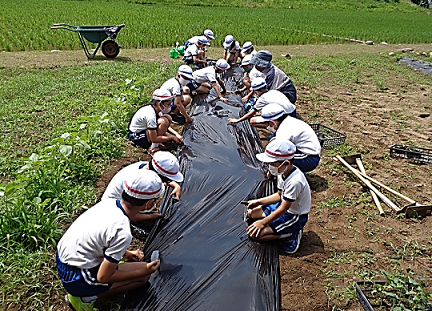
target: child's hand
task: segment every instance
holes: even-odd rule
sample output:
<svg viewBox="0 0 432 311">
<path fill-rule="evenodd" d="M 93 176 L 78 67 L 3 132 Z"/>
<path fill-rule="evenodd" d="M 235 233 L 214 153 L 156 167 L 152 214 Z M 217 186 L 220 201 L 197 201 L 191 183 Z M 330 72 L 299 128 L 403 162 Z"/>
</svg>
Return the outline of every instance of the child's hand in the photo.
<svg viewBox="0 0 432 311">
<path fill-rule="evenodd" d="M 249 100 L 249 98 L 246 94 L 246 96 L 242 97 L 241 101 L 245 103 Z"/>
<path fill-rule="evenodd" d="M 222 96 L 218 98 L 220 99 L 219 100 L 223 102 L 227 102 L 228 100 L 228 99 Z"/>
<path fill-rule="evenodd" d="M 159 268 L 160 264 L 160 259 L 156 259 L 158 260 L 155 260 L 149 263 L 147 263 L 146 267 L 149 271 L 149 273 L 153 273 L 154 272 Z"/>
<path fill-rule="evenodd" d="M 140 250 L 137 250 L 133 251 L 126 251 L 124 258 L 128 261 L 142 261 L 144 257 L 144 253 Z"/>
<path fill-rule="evenodd" d="M 259 206 L 260 205 L 259 200 L 255 199 L 256 200 L 252 200 L 248 201 L 248 203 L 247 208 L 249 209 L 253 207 Z"/>
<path fill-rule="evenodd" d="M 237 123 L 239 119 L 233 118 L 228 118 L 228 122 L 233 123 Z"/>
<path fill-rule="evenodd" d="M 262 222 L 262 220 L 257 220 L 247 228 L 247 232 L 249 236 L 254 237 L 258 237 L 260 232 L 265 228 L 265 226 Z"/>
</svg>

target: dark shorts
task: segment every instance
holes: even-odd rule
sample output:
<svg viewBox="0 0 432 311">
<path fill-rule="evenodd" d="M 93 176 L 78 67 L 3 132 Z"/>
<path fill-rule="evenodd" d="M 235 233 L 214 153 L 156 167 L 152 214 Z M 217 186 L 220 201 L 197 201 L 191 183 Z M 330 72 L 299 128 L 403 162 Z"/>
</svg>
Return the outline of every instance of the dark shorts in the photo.
<svg viewBox="0 0 432 311">
<path fill-rule="evenodd" d="M 97 275 L 100 265 L 91 269 L 82 269 L 67 265 L 62 262 L 57 255 L 56 258 L 57 268 L 59 275 L 61 281 L 63 285 L 67 292 L 74 296 L 81 297 L 97 296 L 107 291 L 112 287 L 112 283 L 99 283 L 97 280 Z"/>
<path fill-rule="evenodd" d="M 202 85 L 198 83 L 194 80 L 190 80 L 190 81 L 186 86 L 191 90 L 189 91 L 193 91 L 197 89 Z"/>
<path fill-rule="evenodd" d="M 296 154 L 294 158 L 294 165 L 298 167 L 303 173 L 306 173 L 311 171 L 315 169 L 318 165 L 320 161 L 320 156 L 318 155 L 314 155 Z"/>
<path fill-rule="evenodd" d="M 289 99 L 292 104 L 295 104 L 297 97 L 296 89 L 291 80 L 285 86 L 278 90 L 281 92 Z"/>
<path fill-rule="evenodd" d="M 147 149 L 151 146 L 151 142 L 149 142 L 146 136 L 146 131 L 145 131 L 141 133 L 129 133 L 129 140 L 135 144 L 136 145 L 141 147 L 145 149 Z"/>
<path fill-rule="evenodd" d="M 303 229 L 308 219 L 308 214 L 300 215 L 292 214 L 287 212 L 281 216 L 277 219 L 269 224 L 275 234 L 283 236 L 282 235 L 295 233 Z M 267 217 L 276 210 L 281 203 L 280 201 L 276 203 L 262 206 L 263 211 Z"/>
<path fill-rule="evenodd" d="M 296 118 L 297 114 L 296 113 L 296 108 L 294 111 L 289 114 L 288 115 L 292 117 Z"/>
</svg>

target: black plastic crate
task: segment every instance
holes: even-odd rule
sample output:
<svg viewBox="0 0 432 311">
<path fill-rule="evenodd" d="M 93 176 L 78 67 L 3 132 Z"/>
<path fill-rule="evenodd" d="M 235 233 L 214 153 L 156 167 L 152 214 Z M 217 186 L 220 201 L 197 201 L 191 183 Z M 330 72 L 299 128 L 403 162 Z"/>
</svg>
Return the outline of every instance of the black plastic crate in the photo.
<svg viewBox="0 0 432 311">
<path fill-rule="evenodd" d="M 432 163 L 432 149 L 423 148 L 419 147 L 404 145 L 399 144 L 395 144 L 391 146 L 390 147 L 390 156 L 395 157 L 399 157 L 409 159 L 414 161 L 428 163 Z"/>
<path fill-rule="evenodd" d="M 315 132 L 317 135 L 322 148 L 328 148 L 332 146 L 344 144 L 346 139 L 347 135 L 346 135 L 320 123 L 316 123 L 318 124 L 309 124 Z"/>
<path fill-rule="evenodd" d="M 371 287 L 376 284 L 381 285 L 385 285 L 386 281 L 377 281 L 373 282 L 367 281 L 359 281 L 355 283 L 356 291 L 356 295 L 360 303 L 365 311 L 374 311 L 374 307 L 381 307 L 381 310 L 386 310 L 388 309 L 383 308 L 382 304 L 378 302 L 379 298 L 373 297 L 372 293 L 371 295 L 372 290 L 366 289 L 362 290 L 362 288 Z M 390 310 L 389 307 L 388 310 Z"/>
</svg>

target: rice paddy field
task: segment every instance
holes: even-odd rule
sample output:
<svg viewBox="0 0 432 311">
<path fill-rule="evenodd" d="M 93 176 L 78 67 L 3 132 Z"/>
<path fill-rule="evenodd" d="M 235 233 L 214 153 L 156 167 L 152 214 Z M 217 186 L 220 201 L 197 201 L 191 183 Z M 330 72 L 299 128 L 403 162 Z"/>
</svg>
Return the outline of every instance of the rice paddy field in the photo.
<svg viewBox="0 0 432 311">
<path fill-rule="evenodd" d="M 297 258 L 289 257 L 281 265 L 282 290 L 288 293 L 282 302 L 283 310 L 293 310 L 289 286 L 311 273 L 311 280 L 317 280 L 310 289 L 309 310 L 340 310 L 359 311 L 352 280 L 366 277 L 384 267 L 398 277 L 400 268 L 410 268 L 431 280 L 432 239 L 429 235 L 420 239 L 418 232 L 430 226 L 430 219 L 406 221 L 392 214 L 380 219 L 356 181 L 344 177 L 346 173 L 331 160 L 333 155 L 364 152 L 367 169 L 384 170 L 386 178 L 401 190 L 413 190 L 416 199 L 427 203 L 432 174 L 430 166 L 420 167 L 375 154 L 383 151 L 394 137 L 425 147 L 430 143 L 430 120 L 416 117 L 430 113 L 432 81 L 430 77 L 398 65 L 396 60 L 404 55 L 399 51 L 394 54 L 351 51 L 345 54 L 317 53 L 324 45 L 331 51 L 349 43 L 350 39 L 398 44 L 422 44 L 427 49 L 432 41 L 430 10 L 415 6 L 408 1 L 342 0 L 315 1 L 309 0 L 212 1 L 208 0 L 148 0 L 77 1 L 61 0 L 0 0 L 0 235 L 0 310 L 65 310 L 64 293 L 55 271 L 55 246 L 67 226 L 81 213 L 96 202 L 99 189 L 95 185 L 112 163 L 132 155 L 126 137 L 129 119 L 136 109 L 149 100 L 151 92 L 176 73 L 180 60 L 164 60 L 169 55 L 136 58 L 120 57 L 111 62 L 99 56 L 93 61 L 86 60 L 76 33 L 50 29 L 53 23 L 80 25 L 126 24 L 116 40 L 126 51 L 136 50 L 135 55 L 156 47 L 159 54 L 206 28 L 212 29 L 217 37 L 209 50 L 220 52 L 224 36 L 231 33 L 240 43 L 251 40 L 255 45 L 296 54 L 293 45 L 310 45 L 311 53 L 287 58 L 275 54 L 275 63 L 291 77 L 299 91 L 299 109 L 308 120 L 342 128 L 350 133 L 348 143 L 335 150 L 325 151 L 326 157 L 315 176 L 314 210 L 309 230 L 315 232 L 323 246 Z M 44 64 L 42 60 L 50 58 L 52 50 L 60 50 L 72 58 L 78 55 L 73 61 Z M 412 52 L 412 56 L 430 61 L 432 47 L 422 53 Z M 14 57 L 29 56 L 35 61 L 14 65 Z M 397 240 L 391 232 L 408 232 L 411 239 Z M 98 306 L 102 310 L 118 310 L 118 304 Z M 371 127 L 377 128 L 378 136 L 371 137 Z M 326 223 L 331 218 L 338 228 L 333 228 Z M 379 147 L 372 145 L 379 139 Z"/>
<path fill-rule="evenodd" d="M 231 34 L 240 42 L 251 41 L 258 45 L 328 43 L 343 42 L 348 39 L 371 40 L 375 42 L 400 43 L 426 43 L 432 40 L 431 30 L 426 25 L 430 24 L 430 16 L 408 3 L 388 3 L 383 5 L 383 1 L 362 1 L 358 3 L 359 7 L 348 6 L 343 10 L 336 10 L 337 2 L 328 1 L 331 5 L 327 7 L 320 1 L 315 7 L 313 1 L 295 1 L 263 2 L 261 6 L 267 3 L 267 7 L 238 7 L 225 6 L 216 8 L 196 5 L 192 2 L 187 5 L 178 5 L 178 2 L 144 3 L 133 3 L 121 1 L 111 1 L 17 0 L 13 1 L 1 0 L 0 51 L 15 51 L 63 49 L 81 49 L 76 33 L 63 30 L 51 30 L 52 23 L 65 23 L 73 25 L 107 25 L 126 24 L 119 37 L 119 41 L 124 48 L 165 47 L 174 45 L 196 34 L 196 30 L 211 27 L 216 35 L 215 45 L 221 45 L 226 34 Z M 394 7 L 401 8 L 403 12 L 395 11 Z"/>
</svg>

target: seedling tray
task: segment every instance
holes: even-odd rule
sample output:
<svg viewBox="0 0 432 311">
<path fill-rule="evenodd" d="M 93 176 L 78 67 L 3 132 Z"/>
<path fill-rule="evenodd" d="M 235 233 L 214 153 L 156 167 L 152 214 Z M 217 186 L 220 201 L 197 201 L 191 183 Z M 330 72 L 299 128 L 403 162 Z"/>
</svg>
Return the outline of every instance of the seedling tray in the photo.
<svg viewBox="0 0 432 311">
<path fill-rule="evenodd" d="M 390 146 L 390 156 L 395 157 L 397 157 L 409 159 L 417 162 L 432 163 L 432 149 L 423 148 L 412 146 L 396 144 Z"/>
<path fill-rule="evenodd" d="M 372 291 L 375 284 L 385 285 L 386 281 L 378 281 L 374 282 L 366 281 L 359 281 L 355 283 L 356 291 L 356 295 L 360 303 L 365 311 L 375 311 L 374 307 L 379 307 L 379 310 L 390 310 L 390 307 L 386 309 L 386 306 L 382 304 L 381 299 L 372 295 Z"/>
<path fill-rule="evenodd" d="M 322 148 L 329 148 L 333 146 L 338 145 L 344 144 L 347 136 L 346 135 L 320 123 L 316 123 L 318 124 L 309 124 L 315 132 L 317 135 Z"/>
</svg>

